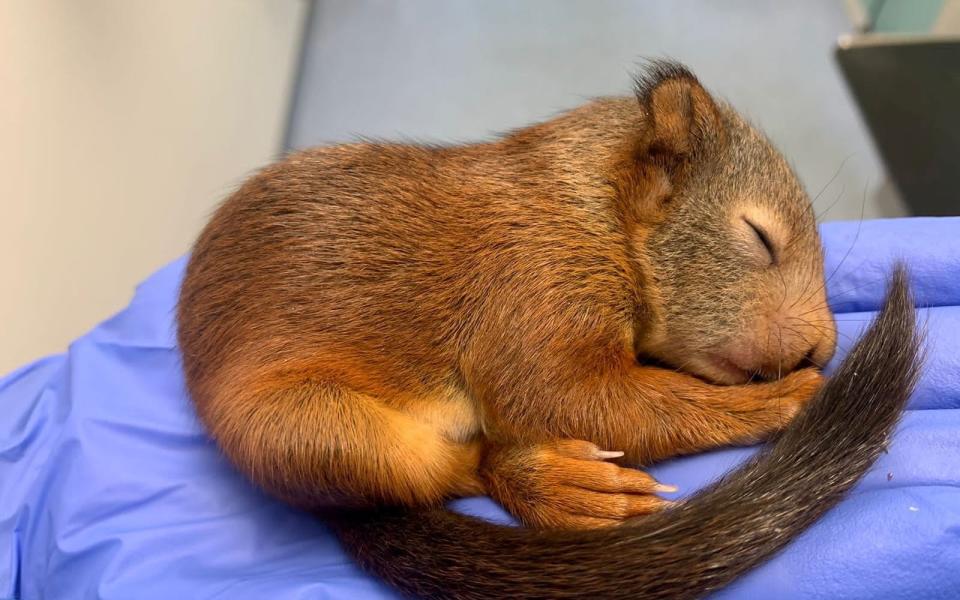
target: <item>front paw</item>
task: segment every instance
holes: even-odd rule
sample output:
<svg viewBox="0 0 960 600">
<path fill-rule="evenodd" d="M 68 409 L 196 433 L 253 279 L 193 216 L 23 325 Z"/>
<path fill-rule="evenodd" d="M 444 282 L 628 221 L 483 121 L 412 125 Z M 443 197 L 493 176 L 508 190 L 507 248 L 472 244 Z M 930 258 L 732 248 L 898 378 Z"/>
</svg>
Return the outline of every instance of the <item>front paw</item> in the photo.
<svg viewBox="0 0 960 600">
<path fill-rule="evenodd" d="M 555 528 L 593 528 L 617 525 L 629 518 L 661 510 L 672 503 L 653 493 L 677 491 L 673 487 L 660 484 L 646 473 L 635 469 L 621 467 L 605 460 L 622 456 L 622 452 L 604 452 L 590 442 L 575 440 L 562 441 L 526 446 L 509 446 L 491 450 L 485 460 L 483 471 L 489 493 L 510 512 L 528 526 Z"/>
<path fill-rule="evenodd" d="M 771 408 L 777 419 L 778 428 L 781 429 L 791 422 L 796 416 L 815 396 L 825 381 L 825 377 L 817 370 L 812 368 L 808 368 L 792 372 L 782 379 L 771 384 L 772 396 L 770 400 L 772 404 Z"/>
</svg>

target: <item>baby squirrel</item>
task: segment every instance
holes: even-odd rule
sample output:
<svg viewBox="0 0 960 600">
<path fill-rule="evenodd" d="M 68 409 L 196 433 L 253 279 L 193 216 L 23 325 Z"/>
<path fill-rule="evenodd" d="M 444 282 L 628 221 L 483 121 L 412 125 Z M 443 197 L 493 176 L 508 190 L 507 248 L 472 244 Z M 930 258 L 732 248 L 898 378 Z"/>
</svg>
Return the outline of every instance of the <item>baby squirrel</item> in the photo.
<svg viewBox="0 0 960 600">
<path fill-rule="evenodd" d="M 810 201 L 782 156 L 728 105 L 714 99 L 685 67 L 657 61 L 636 81 L 636 97 L 604 98 L 491 142 L 460 146 L 358 143 L 300 151 L 252 177 L 220 207 L 198 240 L 189 261 L 178 308 L 178 336 L 188 388 L 204 424 L 230 460 L 261 488 L 296 506 L 322 512 L 360 562 L 408 593 L 434 597 L 683 596 L 716 589 L 784 544 L 837 499 L 869 465 L 910 391 L 913 337 L 905 279 L 899 274 L 885 318 L 898 324 L 898 357 L 875 356 L 892 325 L 875 328 L 873 346 L 860 351 L 860 379 L 826 383 L 815 368 L 832 357 L 837 333 L 825 298 L 822 252 Z M 655 494 L 673 489 L 628 466 L 725 445 L 756 442 L 782 430 L 815 395 L 815 401 L 773 447 L 780 460 L 759 459 L 720 486 L 674 506 Z M 442 510 L 442 500 L 487 493 L 532 529 L 500 527 Z M 869 378 L 879 370 L 886 379 L 882 401 Z"/>
</svg>

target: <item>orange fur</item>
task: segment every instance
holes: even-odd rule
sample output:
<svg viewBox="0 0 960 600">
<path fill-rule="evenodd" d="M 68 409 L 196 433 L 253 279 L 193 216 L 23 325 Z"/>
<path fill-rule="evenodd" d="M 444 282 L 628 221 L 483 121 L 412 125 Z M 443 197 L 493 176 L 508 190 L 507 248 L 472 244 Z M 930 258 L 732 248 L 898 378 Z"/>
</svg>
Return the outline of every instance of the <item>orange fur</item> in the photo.
<svg viewBox="0 0 960 600">
<path fill-rule="evenodd" d="M 807 369 L 776 381 L 726 386 L 703 356 L 732 343 L 738 320 L 768 318 L 773 279 L 754 276 L 754 299 L 683 308 L 662 272 L 683 248 L 665 242 L 706 173 L 740 168 L 720 161 L 741 143 L 765 144 L 727 108 L 717 105 L 690 74 L 674 73 L 651 82 L 634 98 L 602 99 L 490 143 L 451 147 L 371 143 L 319 148 L 296 153 L 251 178 L 221 207 L 195 245 L 181 293 L 178 333 L 188 385 L 202 419 L 227 456 L 253 480 L 278 497 L 301 506 L 434 504 L 452 496 L 490 491 L 528 523 L 571 526 L 603 524 L 661 506 L 645 486 L 608 484 L 585 491 L 570 482 L 647 481 L 606 462 L 570 458 L 556 444 L 590 444 L 626 452 L 628 460 L 644 462 L 725 444 L 755 441 L 782 427 L 819 385 L 819 375 Z M 757 185 L 767 212 L 797 217 L 786 287 L 778 309 L 789 316 L 816 311 L 825 324 L 819 249 L 806 199 L 777 154 L 763 154 L 780 183 Z M 813 347 L 821 360 L 833 350 L 828 326 L 794 326 L 798 333 L 757 359 L 787 361 L 791 371 Z M 700 327 L 712 344 L 691 351 L 691 333 Z M 636 362 L 638 351 L 681 370 Z M 547 474 L 538 481 L 523 475 L 531 463 Z M 681 368 L 687 353 L 701 360 L 688 373 Z M 721 273 L 707 261 L 706 272 Z"/>
</svg>

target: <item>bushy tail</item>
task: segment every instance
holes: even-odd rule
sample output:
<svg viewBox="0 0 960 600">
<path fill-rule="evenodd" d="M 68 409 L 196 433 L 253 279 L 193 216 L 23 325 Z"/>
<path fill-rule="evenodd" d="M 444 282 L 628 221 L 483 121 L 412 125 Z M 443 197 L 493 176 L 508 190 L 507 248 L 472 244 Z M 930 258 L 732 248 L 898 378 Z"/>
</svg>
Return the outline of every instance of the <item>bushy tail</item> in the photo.
<svg viewBox="0 0 960 600">
<path fill-rule="evenodd" d="M 778 551 L 841 499 L 880 454 L 914 387 L 919 368 L 919 339 L 905 269 L 896 267 L 883 309 L 870 328 L 814 399 L 772 446 L 720 481 L 675 508 L 609 530 L 547 531 L 501 526 L 439 509 L 383 511 L 339 515 L 330 522 L 349 552 L 367 569 L 410 596 L 429 598 L 682 598 L 699 596 L 722 587 Z"/>
</svg>

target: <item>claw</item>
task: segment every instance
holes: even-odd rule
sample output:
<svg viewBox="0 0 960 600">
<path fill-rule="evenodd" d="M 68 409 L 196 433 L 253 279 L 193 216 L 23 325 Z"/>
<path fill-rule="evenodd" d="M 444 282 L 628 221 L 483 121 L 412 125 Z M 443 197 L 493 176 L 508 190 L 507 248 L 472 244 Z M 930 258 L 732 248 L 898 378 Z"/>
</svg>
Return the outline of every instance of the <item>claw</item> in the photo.
<svg viewBox="0 0 960 600">
<path fill-rule="evenodd" d="M 624 451 L 609 451 L 597 450 L 595 453 L 596 458 L 600 460 L 605 460 L 609 459 L 618 458 L 624 456 Z"/>
<path fill-rule="evenodd" d="M 672 493 L 678 491 L 678 486 L 672 485 L 659 483 L 654 487 L 654 491 L 658 492 L 667 493 Z"/>
</svg>

